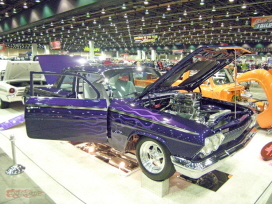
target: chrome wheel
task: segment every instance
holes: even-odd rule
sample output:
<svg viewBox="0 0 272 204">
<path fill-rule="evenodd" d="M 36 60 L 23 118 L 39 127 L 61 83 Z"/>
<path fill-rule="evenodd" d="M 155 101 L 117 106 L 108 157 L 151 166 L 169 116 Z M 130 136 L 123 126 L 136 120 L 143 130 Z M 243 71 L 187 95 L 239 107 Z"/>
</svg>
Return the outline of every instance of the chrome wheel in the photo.
<svg viewBox="0 0 272 204">
<path fill-rule="evenodd" d="M 165 156 L 161 147 L 156 143 L 152 141 L 148 141 L 144 143 L 143 144 L 140 148 L 140 155 L 139 155 L 143 166 L 145 169 L 151 173 L 156 174 L 161 173 L 165 166 Z"/>
<path fill-rule="evenodd" d="M 143 173 L 148 177 L 153 180 L 158 181 L 162 181 L 169 178 L 170 177 L 175 173 L 175 169 L 173 164 L 170 158 L 170 153 L 167 147 L 162 143 L 154 139 L 146 137 L 142 137 L 138 143 L 137 144 L 136 150 L 136 154 L 138 161 Z"/>
</svg>

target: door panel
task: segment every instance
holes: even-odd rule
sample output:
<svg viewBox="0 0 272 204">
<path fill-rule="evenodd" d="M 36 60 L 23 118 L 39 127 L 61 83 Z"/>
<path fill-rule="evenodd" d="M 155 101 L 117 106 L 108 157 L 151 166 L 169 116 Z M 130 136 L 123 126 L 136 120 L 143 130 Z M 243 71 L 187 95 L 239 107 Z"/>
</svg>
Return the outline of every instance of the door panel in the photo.
<svg viewBox="0 0 272 204">
<path fill-rule="evenodd" d="M 30 138 L 48 139 L 55 140 L 64 140 L 76 142 L 94 142 L 107 143 L 107 106 L 106 99 L 87 99 L 61 98 L 30 97 L 26 103 L 25 112 L 25 117 L 27 133 Z"/>
</svg>

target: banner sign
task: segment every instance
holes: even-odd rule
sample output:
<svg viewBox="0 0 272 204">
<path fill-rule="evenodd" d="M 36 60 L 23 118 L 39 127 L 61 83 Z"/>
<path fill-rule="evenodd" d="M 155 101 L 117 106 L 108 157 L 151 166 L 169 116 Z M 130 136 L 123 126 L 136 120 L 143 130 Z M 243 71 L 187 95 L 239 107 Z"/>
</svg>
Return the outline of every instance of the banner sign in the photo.
<svg viewBox="0 0 272 204">
<path fill-rule="evenodd" d="M 183 52 L 183 50 L 172 50 L 172 53 L 173 55 L 178 54 L 182 54 Z"/>
<path fill-rule="evenodd" d="M 251 21 L 251 26 L 255 29 L 261 29 L 272 28 L 272 16 L 266 16 L 264 17 L 260 17 L 252 18 Z"/>
<path fill-rule="evenodd" d="M 94 55 L 97 55 L 95 56 L 100 55 L 101 55 L 101 49 L 99 48 L 94 48 Z M 90 50 L 91 49 L 87 46 L 84 47 L 84 52 L 89 52 Z"/>
<path fill-rule="evenodd" d="M 61 42 L 59 41 L 52 41 L 54 42 L 50 42 L 50 48 L 53 49 L 61 49 Z"/>
<path fill-rule="evenodd" d="M 6 49 L 6 48 L 5 44 L 0 44 L 0 51 L 5 51 Z"/>
<path fill-rule="evenodd" d="M 135 43 L 143 43 L 152 42 L 156 42 L 158 38 L 158 37 L 159 36 L 150 34 L 147 34 L 143 35 L 135 36 L 134 39 Z"/>
<path fill-rule="evenodd" d="M 94 54 L 95 56 L 100 55 L 101 55 L 101 49 L 99 48 L 94 48 Z"/>
</svg>

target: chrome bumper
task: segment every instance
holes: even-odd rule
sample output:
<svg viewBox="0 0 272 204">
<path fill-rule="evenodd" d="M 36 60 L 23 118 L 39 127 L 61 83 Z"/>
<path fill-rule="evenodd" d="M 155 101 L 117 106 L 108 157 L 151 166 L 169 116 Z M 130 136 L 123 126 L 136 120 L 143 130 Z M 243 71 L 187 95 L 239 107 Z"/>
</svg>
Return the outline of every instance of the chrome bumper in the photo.
<svg viewBox="0 0 272 204">
<path fill-rule="evenodd" d="M 235 146 L 232 147 L 220 153 L 206 159 L 206 160 L 199 162 L 193 162 L 180 157 L 172 156 L 171 157 L 172 163 L 173 163 L 176 170 L 178 172 L 183 175 L 196 179 L 216 169 L 222 165 L 229 157 L 233 155 L 239 150 L 246 146 L 247 144 L 253 137 L 256 133 L 257 130 L 254 127 L 247 135 L 244 140 Z"/>
<path fill-rule="evenodd" d="M 22 101 L 22 95 L 8 95 L 6 96 L 4 101 L 9 102 L 13 102 Z"/>
</svg>

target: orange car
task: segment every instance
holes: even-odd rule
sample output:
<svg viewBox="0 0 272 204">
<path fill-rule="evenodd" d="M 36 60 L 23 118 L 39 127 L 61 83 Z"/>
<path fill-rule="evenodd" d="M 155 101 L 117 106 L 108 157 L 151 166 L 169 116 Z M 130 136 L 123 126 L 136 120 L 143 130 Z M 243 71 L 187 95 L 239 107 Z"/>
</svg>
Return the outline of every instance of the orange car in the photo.
<svg viewBox="0 0 272 204">
<path fill-rule="evenodd" d="M 263 107 L 262 112 L 258 114 L 257 119 L 258 125 L 262 128 L 271 128 L 272 126 L 272 106 L 269 106 L 269 103 L 272 103 L 272 76 L 269 71 L 268 71 L 261 69 L 257 69 L 255 70 L 249 71 L 238 76 L 237 79 L 239 83 L 251 81 L 255 81 L 259 83 L 262 87 L 267 97 L 268 101 L 268 103 Z"/>
<path fill-rule="evenodd" d="M 236 97 L 239 101 L 243 100 L 244 98 L 240 95 L 245 92 L 245 87 L 241 85 L 237 84 L 235 87 L 235 83 L 231 73 L 229 69 L 226 68 L 221 70 L 212 77 L 210 78 L 201 85 L 200 84 L 200 89 L 198 88 L 193 91 L 196 92 L 200 92 L 201 88 L 202 96 L 217 99 L 228 101 L 234 101 Z M 135 86 L 145 87 L 150 84 L 156 81 L 158 79 L 153 79 L 152 76 L 148 76 L 146 80 L 138 80 L 136 79 L 134 80 Z M 182 80 L 178 80 L 172 85 L 175 86 L 179 85 L 182 81 L 195 74 L 195 71 L 190 70 L 190 71 L 185 72 L 182 78 Z"/>
<path fill-rule="evenodd" d="M 207 80 L 201 85 L 200 84 L 200 89 L 198 88 L 193 91 L 196 92 L 200 92 L 201 88 L 202 96 L 217 99 L 228 101 L 234 101 L 235 99 L 242 100 L 241 94 L 245 92 L 245 90 L 244 86 L 237 84 L 235 87 L 235 82 L 229 69 L 225 68 L 216 73 L 215 75 Z M 190 70 L 183 74 L 182 80 L 178 80 L 174 85 L 178 85 L 179 84 L 190 76 L 192 76 L 195 72 Z"/>
</svg>

